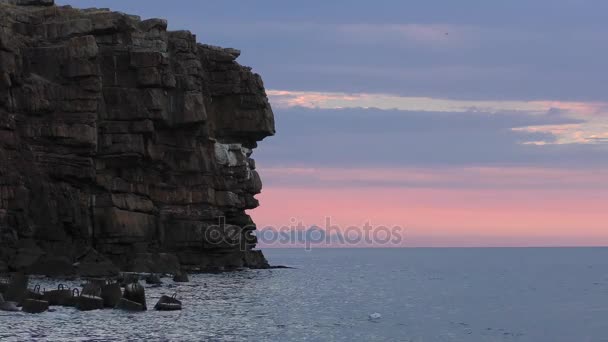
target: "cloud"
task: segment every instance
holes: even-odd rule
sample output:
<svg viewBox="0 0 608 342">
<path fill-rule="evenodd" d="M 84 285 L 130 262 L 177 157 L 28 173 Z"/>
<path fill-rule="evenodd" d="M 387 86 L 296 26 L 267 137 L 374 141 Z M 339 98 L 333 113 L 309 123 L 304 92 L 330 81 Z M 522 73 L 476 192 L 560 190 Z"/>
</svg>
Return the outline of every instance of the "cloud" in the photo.
<svg viewBox="0 0 608 342">
<path fill-rule="evenodd" d="M 410 97 L 386 94 L 318 92 L 276 90 L 269 90 L 268 94 L 275 108 L 284 108 L 299 107 L 325 109 L 370 108 L 385 110 L 421 111 L 430 112 L 448 112 L 465 114 L 478 113 L 492 114 L 509 112 L 513 113 L 518 112 L 524 116 L 538 116 L 544 118 L 542 123 L 532 123 L 524 127 L 513 125 L 513 131 L 546 134 L 556 139 L 523 142 L 529 144 L 544 145 L 552 143 L 558 144 L 581 143 L 590 144 L 603 143 L 608 131 L 608 104 L 601 102 L 534 101 L 501 101 L 463 100 L 432 98 Z M 572 122 L 551 123 L 550 118 L 571 118 Z"/>
<path fill-rule="evenodd" d="M 275 110 L 277 129 L 277 136 L 261 143 L 254 155 L 261 167 L 316 167 L 321 166 L 344 167 L 418 167 L 499 165 L 580 167 L 606 166 L 608 161 L 605 157 L 608 152 L 606 144 L 554 144 L 559 138 L 560 131 L 551 131 L 560 128 L 586 124 L 583 120 L 570 118 L 552 113 L 541 114 L 521 112 L 488 113 L 484 112 L 431 112 L 353 108 L 343 109 L 315 109 L 296 107 Z M 525 144 L 530 142 L 545 142 L 544 146 Z M 544 130 L 534 131 L 528 127 L 548 127 Z"/>
</svg>

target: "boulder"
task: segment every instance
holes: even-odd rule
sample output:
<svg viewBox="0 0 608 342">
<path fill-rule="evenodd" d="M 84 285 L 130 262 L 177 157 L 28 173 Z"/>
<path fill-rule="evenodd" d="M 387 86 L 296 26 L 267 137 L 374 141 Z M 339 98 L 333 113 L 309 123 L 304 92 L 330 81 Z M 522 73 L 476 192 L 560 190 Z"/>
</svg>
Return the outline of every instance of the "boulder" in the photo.
<svg viewBox="0 0 608 342">
<path fill-rule="evenodd" d="M 101 289 L 104 284 L 105 286 L 105 283 L 102 284 L 97 281 L 89 281 L 89 282 L 85 284 L 82 291 L 82 295 L 87 295 L 91 296 L 100 297 L 101 295 Z"/>
<path fill-rule="evenodd" d="M 83 277 L 97 278 L 114 277 L 119 274 L 119 269 L 113 262 L 92 248 L 88 248 L 87 251 L 77 258 L 77 262 L 74 264 L 79 275 Z"/>
<path fill-rule="evenodd" d="M 173 280 L 175 282 L 189 282 L 189 278 L 187 273 L 183 272 L 181 272 L 174 275 Z"/>
<path fill-rule="evenodd" d="M 181 310 L 182 308 L 182 302 L 178 300 L 174 297 L 170 297 L 163 294 L 155 306 L 155 310 L 162 311 L 172 311 Z"/>
<path fill-rule="evenodd" d="M 122 291 L 119 283 L 111 283 L 101 287 L 101 296 L 103 300 L 105 308 L 115 308 L 122 296 Z"/>
<path fill-rule="evenodd" d="M 146 276 L 146 284 L 150 284 L 155 285 L 162 284 L 162 282 L 160 276 L 156 274 L 148 274 L 150 275 Z"/>
<path fill-rule="evenodd" d="M 134 283 L 126 286 L 124 292 L 123 297 L 128 300 L 141 304 L 144 310 L 147 310 L 146 300 L 145 293 L 145 288 L 138 283 Z"/>
<path fill-rule="evenodd" d="M 26 290 L 25 300 L 26 299 L 43 300 L 43 295 L 44 294 L 40 293 L 39 286 L 38 286 L 34 289 L 36 290 L 29 290 L 31 289 Z"/>
<path fill-rule="evenodd" d="M 76 308 L 81 311 L 89 311 L 103 309 L 104 307 L 104 300 L 100 297 L 88 295 L 82 295 L 76 298 Z"/>
<path fill-rule="evenodd" d="M 120 279 L 120 283 L 121 287 L 125 287 L 130 284 L 134 283 L 138 283 L 140 278 L 140 275 L 136 273 L 123 273 Z"/>
<path fill-rule="evenodd" d="M 142 304 L 123 298 L 121 298 L 115 308 L 118 309 L 128 311 L 144 311 L 146 310 Z"/>
<path fill-rule="evenodd" d="M 5 293 L 5 300 L 9 301 L 13 301 L 19 303 L 23 301 L 26 297 L 28 293 L 27 286 L 28 286 L 29 278 L 28 276 L 22 273 L 15 273 L 11 278 L 7 289 Z"/>
<path fill-rule="evenodd" d="M 41 313 L 47 311 L 49 307 L 49 302 L 41 300 L 29 299 L 27 299 L 23 302 L 22 309 L 23 312 L 35 314 L 36 313 Z"/>
<path fill-rule="evenodd" d="M 63 285 L 60 285 L 57 290 L 53 290 L 44 292 L 42 299 L 49 302 L 49 305 L 54 306 L 71 306 L 72 302 L 71 300 L 73 293 L 73 291 L 64 287 Z"/>
</svg>

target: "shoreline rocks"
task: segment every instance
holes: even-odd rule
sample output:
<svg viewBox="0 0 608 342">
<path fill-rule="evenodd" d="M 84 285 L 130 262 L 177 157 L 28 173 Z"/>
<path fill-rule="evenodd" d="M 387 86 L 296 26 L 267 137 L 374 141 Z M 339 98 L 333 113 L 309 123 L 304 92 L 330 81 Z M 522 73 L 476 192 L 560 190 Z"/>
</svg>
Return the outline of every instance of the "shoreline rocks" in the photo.
<svg viewBox="0 0 608 342">
<path fill-rule="evenodd" d="M 159 311 L 173 311 L 182 310 L 182 302 L 174 297 L 170 297 L 165 295 L 163 295 L 156 304 L 154 308 Z"/>
<path fill-rule="evenodd" d="M 124 290 L 123 297 L 125 299 L 139 304 L 142 306 L 143 310 L 147 310 L 145 291 L 145 288 L 138 283 L 133 283 L 126 286 Z"/>
<path fill-rule="evenodd" d="M 47 311 L 49 308 L 49 302 L 41 300 L 30 299 L 26 299 L 23 303 L 22 310 L 23 312 L 35 314 L 37 313 L 41 313 Z"/>
<path fill-rule="evenodd" d="M 100 310 L 104 308 L 104 302 L 102 298 L 97 296 L 89 295 L 85 295 L 83 294 L 76 298 L 76 308 L 81 311 L 85 311 Z"/>
</svg>

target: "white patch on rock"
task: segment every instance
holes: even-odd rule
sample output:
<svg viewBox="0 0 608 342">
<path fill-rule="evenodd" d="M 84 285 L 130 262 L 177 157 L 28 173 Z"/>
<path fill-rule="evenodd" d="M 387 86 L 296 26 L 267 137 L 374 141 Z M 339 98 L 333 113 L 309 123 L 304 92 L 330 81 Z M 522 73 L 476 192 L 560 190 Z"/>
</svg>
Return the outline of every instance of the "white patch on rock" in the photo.
<svg viewBox="0 0 608 342">
<path fill-rule="evenodd" d="M 243 144 L 226 144 L 215 142 L 214 147 L 215 151 L 216 161 L 221 165 L 228 166 L 232 167 L 240 165 L 247 164 L 247 158 L 251 153 L 251 149 L 246 148 L 241 145 Z"/>
</svg>

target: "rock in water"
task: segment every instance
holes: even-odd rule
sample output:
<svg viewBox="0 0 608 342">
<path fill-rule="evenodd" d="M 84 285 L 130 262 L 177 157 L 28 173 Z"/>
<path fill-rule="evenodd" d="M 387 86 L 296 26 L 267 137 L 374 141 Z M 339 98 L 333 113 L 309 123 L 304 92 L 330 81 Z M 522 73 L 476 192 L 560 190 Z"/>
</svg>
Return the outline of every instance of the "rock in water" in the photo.
<svg viewBox="0 0 608 342">
<path fill-rule="evenodd" d="M 257 241 L 252 233 L 255 226 L 245 211 L 259 206 L 254 196 L 260 192 L 262 185 L 251 155 L 258 142 L 275 133 L 274 118 L 261 77 L 237 62 L 240 51 L 196 43 L 195 35 L 187 31 L 167 31 L 167 21 L 160 19 L 141 20 L 137 16 L 101 9 L 80 10 L 67 6 L 54 6 L 52 0 L 4 0 L 0 6 L 0 170 L 2 184 L 0 195 L 0 224 L 2 231 L 0 262 L 11 270 L 46 272 L 41 256 L 54 258 L 52 274 L 76 272 L 84 276 L 107 277 L 117 275 L 118 269 L 137 271 L 173 273 L 178 266 L 190 271 L 269 266 L 261 252 L 254 249 Z M 212 240 L 203 228 L 220 222 L 219 217 L 226 217 L 224 228 Z M 107 258 L 80 258 L 87 251 Z"/>
<path fill-rule="evenodd" d="M 381 319 L 382 315 L 379 313 L 373 313 L 371 314 L 370 314 L 368 318 L 373 321 Z"/>
<path fill-rule="evenodd" d="M 47 301 L 30 299 L 26 299 L 23 303 L 22 310 L 23 312 L 32 313 L 41 313 L 47 311 L 49 307 L 49 303 Z"/>
<path fill-rule="evenodd" d="M 92 280 L 85 284 L 82 291 L 82 295 L 87 295 L 91 296 L 100 297 L 101 295 L 101 289 L 104 284 L 105 286 L 105 282 L 98 281 Z"/>
<path fill-rule="evenodd" d="M 100 297 L 88 295 L 82 295 L 76 298 L 76 308 L 81 311 L 89 311 L 103 309 L 104 307 L 104 300 Z"/>
<path fill-rule="evenodd" d="M 158 284 L 162 284 L 162 282 L 160 278 L 157 274 L 151 274 L 146 277 L 146 283 L 155 285 Z"/>
<path fill-rule="evenodd" d="M 181 310 L 182 308 L 182 302 L 173 297 L 171 297 L 164 295 L 163 294 L 155 306 L 155 310 L 164 311 L 170 311 Z"/>
<path fill-rule="evenodd" d="M 101 289 L 101 296 L 103 300 L 105 308 L 114 308 L 122 297 L 122 291 L 119 283 L 111 283 L 113 284 L 104 285 Z"/>
<path fill-rule="evenodd" d="M 189 282 L 189 278 L 187 273 L 183 272 L 176 274 L 173 279 L 174 282 Z"/>
<path fill-rule="evenodd" d="M 58 306 L 70 306 L 70 299 L 72 296 L 72 290 L 66 289 L 54 290 L 45 292 L 42 299 L 49 302 L 49 305 L 53 306 L 57 305 Z"/>
<path fill-rule="evenodd" d="M 146 300 L 145 295 L 145 288 L 138 283 L 134 283 L 126 286 L 124 292 L 123 297 L 128 300 L 142 305 L 143 310 L 147 310 Z"/>
<path fill-rule="evenodd" d="M 116 307 L 116 309 L 118 309 L 128 311 L 145 311 L 144 306 L 139 303 L 134 302 L 124 298 L 121 298 L 118 303 Z"/>
</svg>

